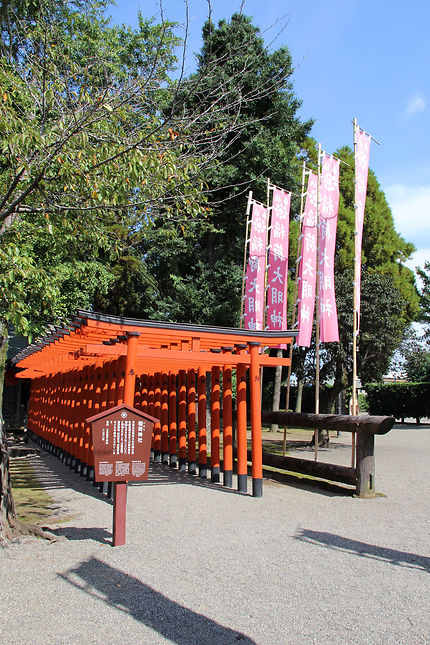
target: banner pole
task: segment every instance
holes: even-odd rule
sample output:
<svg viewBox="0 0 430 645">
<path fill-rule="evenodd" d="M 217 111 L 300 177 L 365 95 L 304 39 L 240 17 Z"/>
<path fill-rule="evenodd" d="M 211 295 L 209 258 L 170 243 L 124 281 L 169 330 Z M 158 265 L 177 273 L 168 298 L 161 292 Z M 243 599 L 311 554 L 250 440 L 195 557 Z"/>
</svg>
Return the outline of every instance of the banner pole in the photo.
<svg viewBox="0 0 430 645">
<path fill-rule="evenodd" d="M 319 269 L 320 239 L 320 191 L 321 169 L 321 142 L 318 145 L 318 169 L 317 192 L 317 253 L 316 276 L 315 295 L 316 293 L 316 311 L 315 320 L 316 330 L 315 334 L 316 352 L 315 379 L 315 414 L 319 414 L 319 400 L 320 378 L 320 291 L 320 273 Z M 317 461 L 318 457 L 318 442 L 319 438 L 318 434 L 318 430 L 314 430 L 314 460 Z"/>
<path fill-rule="evenodd" d="M 356 242 L 358 234 L 357 225 L 357 212 L 354 195 L 354 267 L 353 312 L 353 335 L 352 358 L 353 366 L 352 389 L 352 407 L 351 412 L 353 415 L 357 415 L 357 391 L 356 387 L 357 373 L 357 348 L 358 322 L 357 318 L 358 316 L 357 305 L 358 295 L 357 291 L 358 287 L 358 275 L 359 261 Z M 353 124 L 354 161 L 356 161 L 357 141 L 357 121 L 354 117 Z M 355 162 L 354 175 L 354 185 L 356 185 L 357 177 L 357 165 Z"/>
<path fill-rule="evenodd" d="M 246 212 L 246 231 L 244 248 L 243 271 L 241 297 L 240 322 L 240 328 L 244 327 L 243 312 L 244 314 L 244 295 L 245 291 L 246 269 L 246 264 L 247 250 L 249 227 L 249 218 L 252 200 L 252 191 L 249 191 Z"/>
<path fill-rule="evenodd" d="M 356 382 L 357 384 L 357 348 L 358 326 L 358 308 L 357 310 L 359 277 L 358 272 L 361 266 L 358 256 L 358 248 L 357 239 L 358 235 L 357 218 L 357 208 L 355 202 L 355 193 L 354 196 L 354 273 L 353 296 L 353 334 L 352 357 L 353 368 L 352 381 L 352 399 L 351 414 L 356 415 L 358 410 L 357 391 Z M 357 180 L 357 165 L 356 161 L 357 145 L 357 131 L 358 127 L 356 118 L 353 118 L 353 125 L 354 164 L 354 191 Z M 355 461 L 356 457 L 355 452 L 356 434 L 352 433 L 351 467 L 355 467 Z"/>
<path fill-rule="evenodd" d="M 296 269 L 295 276 L 294 296 L 291 328 L 293 329 L 296 322 L 298 291 L 298 285 L 299 269 L 302 247 L 302 229 L 303 219 L 304 201 L 306 170 L 306 161 L 303 161 L 302 170 L 302 176 L 301 195 L 299 217 L 299 233 L 297 249 Z M 293 341 L 289 345 L 288 357 L 290 361 L 287 372 L 287 381 L 286 400 L 285 407 L 287 412 L 289 408 L 291 384 L 293 345 Z M 284 425 L 283 450 L 283 456 L 286 456 L 286 433 L 287 429 Z"/>
<path fill-rule="evenodd" d="M 266 230 L 265 264 L 264 296 L 263 297 L 263 331 L 266 327 L 267 323 L 267 299 L 268 277 L 268 256 L 269 252 L 268 248 L 269 244 L 269 221 L 271 225 L 270 193 L 270 176 L 267 179 L 266 206 L 267 209 Z M 261 366 L 260 371 L 261 395 L 261 406 L 262 408 L 263 396 L 263 384 L 264 366 Z"/>
</svg>

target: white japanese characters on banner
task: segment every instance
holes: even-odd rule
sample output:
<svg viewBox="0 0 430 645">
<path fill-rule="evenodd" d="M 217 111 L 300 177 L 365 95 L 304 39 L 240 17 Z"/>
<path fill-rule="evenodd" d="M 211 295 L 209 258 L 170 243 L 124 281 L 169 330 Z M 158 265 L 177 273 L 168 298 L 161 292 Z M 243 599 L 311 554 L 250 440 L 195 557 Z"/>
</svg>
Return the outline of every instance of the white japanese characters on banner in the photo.
<svg viewBox="0 0 430 645">
<path fill-rule="evenodd" d="M 315 293 L 317 262 L 317 190 L 318 178 L 314 173 L 310 172 L 308 182 L 307 193 L 304 211 L 302 231 L 302 246 L 301 259 L 299 267 L 298 290 L 298 325 L 299 333 L 297 337 L 297 345 L 306 347 L 310 347 L 315 304 Z"/>
<path fill-rule="evenodd" d="M 365 205 L 366 197 L 371 136 L 358 128 L 356 134 L 355 171 L 355 255 L 356 259 L 355 266 L 355 282 L 356 300 L 357 322 L 357 334 L 360 326 L 360 311 L 361 299 L 360 295 L 361 285 L 361 253 Z"/>
<path fill-rule="evenodd" d="M 273 186 L 269 258 L 267 284 L 266 328 L 270 330 L 287 330 L 287 287 L 288 267 L 289 223 L 291 194 Z M 280 349 L 285 349 L 287 345 L 281 345 Z"/>
<path fill-rule="evenodd" d="M 331 156 L 324 154 L 323 158 L 320 188 L 320 221 L 319 232 L 320 236 L 319 247 L 319 294 L 320 316 L 320 342 L 333 342 L 339 340 L 337 312 L 335 297 L 334 270 L 334 264 L 339 198 L 339 173 L 340 161 Z"/>
<path fill-rule="evenodd" d="M 244 327 L 251 330 L 262 330 L 264 318 L 264 287 L 267 231 L 267 209 L 260 204 L 253 202 L 249 248 L 249 257 L 246 271 L 245 288 Z"/>
</svg>

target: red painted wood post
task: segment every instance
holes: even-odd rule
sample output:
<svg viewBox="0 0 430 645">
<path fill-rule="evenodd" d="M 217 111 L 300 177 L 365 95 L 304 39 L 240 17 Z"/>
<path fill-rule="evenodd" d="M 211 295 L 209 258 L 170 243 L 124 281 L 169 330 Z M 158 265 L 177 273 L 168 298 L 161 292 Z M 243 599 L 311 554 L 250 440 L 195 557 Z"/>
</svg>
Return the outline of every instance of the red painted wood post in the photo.
<svg viewBox="0 0 430 645">
<path fill-rule="evenodd" d="M 196 458 L 196 377 L 194 369 L 189 369 L 187 375 L 187 416 L 188 438 L 188 472 L 193 475 L 195 475 L 197 471 Z"/>
<path fill-rule="evenodd" d="M 150 412 L 151 415 L 160 420 L 154 424 L 154 461 L 160 463 L 161 463 L 161 373 L 157 372 L 154 376 L 154 413 Z"/>
<path fill-rule="evenodd" d="M 177 402 L 176 381 L 176 372 L 170 372 L 169 377 L 169 466 L 176 469 L 177 463 L 177 413 L 176 406 Z"/>
<path fill-rule="evenodd" d="M 140 376 L 136 376 L 136 380 L 134 398 L 134 406 L 135 408 L 140 410 L 141 408 L 141 393 L 142 387 L 141 380 Z"/>
<path fill-rule="evenodd" d="M 155 408 L 154 404 L 155 390 L 154 380 L 155 378 L 153 374 L 148 376 L 148 396 L 147 411 L 151 416 L 155 417 Z M 160 423 L 155 421 L 153 429 L 151 448 L 151 457 L 155 462 L 160 461 L 161 457 L 157 458 L 159 454 L 160 447 L 157 454 L 156 442 L 159 437 L 160 429 Z"/>
<path fill-rule="evenodd" d="M 94 458 L 91 437 L 91 426 L 84 420 L 99 410 L 95 410 L 96 399 L 95 376 L 95 365 L 91 365 L 84 368 L 84 391 L 85 397 L 83 410 L 84 414 L 82 443 L 82 453 L 84 461 L 88 464 L 87 478 L 92 480 L 95 486 L 96 484 L 94 478 Z"/>
<path fill-rule="evenodd" d="M 243 492 L 247 492 L 247 420 L 246 397 L 246 365 L 238 363 L 236 368 L 237 382 L 237 422 L 236 426 L 237 442 L 237 483 L 238 491 Z M 243 356 L 246 352 L 246 345 L 235 345 L 238 354 Z"/>
<path fill-rule="evenodd" d="M 64 433 L 67 441 L 69 457 L 69 465 L 74 468 L 76 466 L 77 458 L 77 439 L 74 431 L 72 402 L 73 378 L 73 374 L 71 370 L 69 370 L 63 374 L 64 377 L 62 386 L 61 407 L 61 424 L 64 429 Z"/>
<path fill-rule="evenodd" d="M 141 408 L 142 412 L 148 413 L 148 375 L 144 374 L 141 377 Z"/>
<path fill-rule="evenodd" d="M 55 418 L 54 420 L 57 392 L 57 375 L 53 374 L 50 374 L 49 379 L 49 387 L 43 386 L 44 392 L 44 405 L 45 409 L 43 413 L 44 425 L 43 434 L 44 444 L 50 443 L 55 446 L 55 441 L 59 447 L 58 456 L 62 456 L 62 440 L 60 434 L 55 426 Z M 45 449 L 49 449 L 48 444 Z"/>
<path fill-rule="evenodd" d="M 42 384 L 42 379 L 39 380 L 40 396 L 40 434 L 43 446 L 47 448 L 44 444 L 46 443 L 48 430 L 49 418 L 51 414 L 51 408 L 53 397 L 53 389 L 54 385 L 53 380 L 53 376 L 51 373 Z M 58 457 L 58 447 L 56 453 Z"/>
<path fill-rule="evenodd" d="M 58 372 L 55 376 L 55 403 L 52 418 L 52 430 L 59 435 L 62 446 L 63 454 L 63 458 L 66 464 L 68 462 L 69 454 L 68 436 L 67 435 L 64 427 L 61 423 L 61 418 L 62 414 L 61 410 L 63 403 L 63 383 L 64 375 Z"/>
<path fill-rule="evenodd" d="M 89 392 L 90 385 L 89 380 L 91 366 L 85 365 L 81 370 L 80 379 L 81 377 L 81 396 L 80 417 L 80 421 L 78 429 L 78 448 L 82 462 L 86 464 L 87 468 L 86 472 L 87 480 L 92 478 L 90 470 L 89 457 L 88 451 L 85 450 L 85 437 L 87 430 L 87 425 L 85 420 L 89 414 L 92 408 L 92 401 L 90 401 Z"/>
<path fill-rule="evenodd" d="M 101 411 L 103 394 L 103 385 L 102 381 L 103 371 L 103 365 L 102 360 L 97 360 L 93 370 L 92 408 L 95 415 Z M 91 466 L 94 466 L 94 448 L 92 438 L 91 428 L 86 437 L 88 440 L 88 452 L 90 456 L 90 460 Z M 103 483 L 98 483 L 94 482 L 94 485 L 99 487 L 102 492 L 104 488 Z"/>
<path fill-rule="evenodd" d="M 109 367 L 110 363 L 106 361 L 102 364 L 100 376 L 101 380 L 100 389 L 101 389 L 100 404 L 100 409 L 103 410 L 107 409 L 108 405 L 108 400 L 109 378 Z"/>
<path fill-rule="evenodd" d="M 52 444 L 53 446 L 60 445 L 53 442 L 57 439 L 53 432 L 51 438 L 51 424 L 53 424 L 53 411 L 55 391 L 55 383 L 53 374 L 50 374 L 44 383 L 40 382 L 41 394 L 41 429 L 42 445 L 44 445 L 45 449 L 49 449 L 47 444 L 50 436 L 53 443 Z M 57 448 L 57 456 L 60 454 Z"/>
<path fill-rule="evenodd" d="M 251 430 L 252 473 L 252 493 L 254 497 L 261 497 L 263 493 L 262 450 L 261 408 L 261 395 L 260 372 L 259 349 L 260 343 L 254 342 L 248 343 L 251 361 L 250 368 Z"/>
<path fill-rule="evenodd" d="M 140 335 L 138 332 L 129 332 L 127 342 L 127 351 L 125 373 L 124 399 L 124 403 L 133 407 L 134 405 L 137 359 L 138 339 Z"/>
<path fill-rule="evenodd" d="M 59 373 L 59 387 L 55 418 L 56 416 L 56 425 L 63 437 L 66 454 L 65 464 L 69 464 L 71 457 L 71 438 L 68 434 L 66 426 L 64 422 L 64 411 L 66 404 L 66 373 Z"/>
<path fill-rule="evenodd" d="M 121 546 L 125 544 L 126 538 L 126 512 L 127 490 L 127 481 L 122 482 L 116 482 L 115 489 L 113 515 L 113 546 Z M 138 341 L 139 333 L 128 334 L 127 343 L 127 354 L 124 369 L 124 402 L 126 405 L 133 406 L 134 402 Z"/>
<path fill-rule="evenodd" d="M 82 474 L 86 474 L 86 466 L 82 459 L 82 455 L 79 451 L 79 431 L 82 418 L 83 397 L 82 388 L 82 369 L 74 369 L 73 388 L 74 398 L 73 417 L 73 433 L 76 438 L 76 448 L 77 454 L 76 471 Z"/>
<path fill-rule="evenodd" d="M 38 379 L 39 385 L 39 435 L 41 439 L 42 447 L 46 439 L 47 423 L 48 405 L 48 401 L 50 401 L 52 396 L 52 375 L 48 375 L 46 379 L 43 379 L 43 385 L 42 383 L 42 379 Z"/>
<path fill-rule="evenodd" d="M 223 485 L 232 488 L 233 463 L 233 452 L 232 413 L 232 371 L 230 366 L 225 366 L 223 370 L 223 469 L 224 473 L 223 480 Z M 230 351 L 234 348 L 223 348 L 224 352 Z"/>
<path fill-rule="evenodd" d="M 117 361 L 117 375 L 116 380 L 115 401 L 114 405 L 121 405 L 124 401 L 125 378 L 125 374 L 127 357 L 125 356 L 120 356 Z"/>
<path fill-rule="evenodd" d="M 185 472 L 186 470 L 186 458 L 187 454 L 186 443 L 186 429 L 187 407 L 186 370 L 180 370 L 178 376 L 178 446 L 179 470 Z"/>
<path fill-rule="evenodd" d="M 118 361 L 119 360 L 115 359 L 109 362 L 109 375 L 108 377 L 109 381 L 108 385 L 107 402 L 107 408 L 110 409 L 116 405 L 116 388 L 118 365 Z"/>
<path fill-rule="evenodd" d="M 59 389 L 59 375 L 55 373 L 52 377 L 52 382 L 51 391 L 49 397 L 49 414 L 47 426 L 47 435 L 46 435 L 48 442 L 55 445 L 55 440 L 59 442 L 61 459 L 63 458 L 65 449 L 64 442 L 64 437 L 61 433 L 57 423 L 57 409 L 59 404 L 58 399 L 60 394 Z"/>
<path fill-rule="evenodd" d="M 215 483 L 220 481 L 220 366 L 213 366 L 211 372 L 211 481 Z"/>
<path fill-rule="evenodd" d="M 78 402 L 77 391 L 78 387 L 77 374 L 78 373 L 77 369 L 73 369 L 70 373 L 70 391 L 68 413 L 68 422 L 69 430 L 72 435 L 74 440 L 75 452 L 74 468 L 75 472 L 80 472 L 81 466 L 78 450 L 76 421 L 78 406 Z"/>
<path fill-rule="evenodd" d="M 199 367 L 197 380 L 198 402 L 198 452 L 199 474 L 200 478 L 206 478 L 207 474 L 207 441 L 206 418 L 206 372 L 204 368 Z"/>
<path fill-rule="evenodd" d="M 169 463 L 169 378 L 167 373 L 164 371 L 161 375 L 161 419 L 160 417 L 161 425 L 161 462 L 166 465 Z"/>
<path fill-rule="evenodd" d="M 35 431 L 36 426 L 37 394 L 37 384 L 36 379 L 32 379 L 30 383 L 30 388 L 28 408 L 27 425 L 28 430 L 37 434 L 36 429 Z"/>
<path fill-rule="evenodd" d="M 78 462 L 77 439 L 74 429 L 75 395 L 75 377 L 74 370 L 69 370 L 66 372 L 65 393 L 64 400 L 65 404 L 63 412 L 63 420 L 67 433 L 71 439 L 71 465 L 76 471 Z"/>
</svg>

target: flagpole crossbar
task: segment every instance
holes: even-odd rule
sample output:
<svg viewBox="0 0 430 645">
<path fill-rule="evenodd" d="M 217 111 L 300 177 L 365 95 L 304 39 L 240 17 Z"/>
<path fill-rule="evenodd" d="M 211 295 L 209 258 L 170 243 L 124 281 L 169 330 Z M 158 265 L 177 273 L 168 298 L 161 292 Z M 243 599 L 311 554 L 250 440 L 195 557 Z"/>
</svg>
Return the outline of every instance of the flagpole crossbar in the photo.
<svg viewBox="0 0 430 645">
<path fill-rule="evenodd" d="M 340 158 L 335 156 L 334 154 L 331 154 L 325 151 L 322 151 L 322 155 L 324 155 L 332 158 L 349 167 L 351 167 L 351 165 Z"/>
<path fill-rule="evenodd" d="M 381 145 L 379 141 L 378 141 L 371 135 L 365 129 L 358 125 L 358 124 L 355 118 L 352 122 L 360 131 L 370 137 L 372 141 L 374 141 L 377 145 Z"/>
</svg>

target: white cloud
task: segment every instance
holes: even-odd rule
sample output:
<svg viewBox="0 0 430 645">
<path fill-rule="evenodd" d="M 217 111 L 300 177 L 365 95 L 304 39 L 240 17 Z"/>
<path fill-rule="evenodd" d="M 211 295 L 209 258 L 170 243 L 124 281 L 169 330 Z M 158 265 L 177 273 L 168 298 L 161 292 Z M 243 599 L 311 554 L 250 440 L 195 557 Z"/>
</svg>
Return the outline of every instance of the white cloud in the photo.
<svg viewBox="0 0 430 645">
<path fill-rule="evenodd" d="M 407 99 L 407 104 L 405 114 L 407 117 L 411 117 L 422 112 L 426 109 L 426 102 L 424 98 L 421 93 L 417 93 Z"/>
<path fill-rule="evenodd" d="M 430 185 L 426 186 L 409 186 L 401 184 L 394 184 L 385 189 L 386 195 L 392 211 L 395 223 L 396 230 L 408 241 L 413 242 L 420 253 L 430 248 Z M 426 259 L 430 259 L 429 255 Z"/>
</svg>

